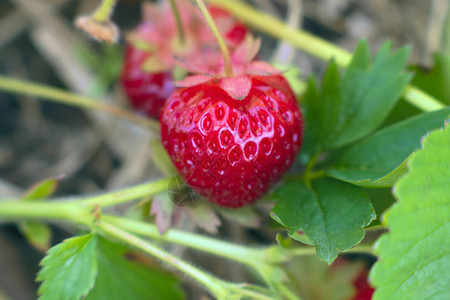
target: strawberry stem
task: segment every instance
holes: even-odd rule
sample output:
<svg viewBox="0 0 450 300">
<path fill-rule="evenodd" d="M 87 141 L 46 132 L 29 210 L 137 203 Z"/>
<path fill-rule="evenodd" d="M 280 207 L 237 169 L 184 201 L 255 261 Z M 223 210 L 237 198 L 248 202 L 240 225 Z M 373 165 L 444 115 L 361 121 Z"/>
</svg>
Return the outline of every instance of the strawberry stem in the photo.
<svg viewBox="0 0 450 300">
<path fill-rule="evenodd" d="M 185 43 L 185 35 L 181 17 L 179 10 L 175 2 L 175 0 L 171 0 L 169 1 L 170 3 L 172 12 L 175 19 L 176 24 L 177 32 L 178 39 L 181 45 L 184 45 Z"/>
<path fill-rule="evenodd" d="M 0 75 L 0 90 L 19 95 L 28 95 L 59 103 L 81 108 L 99 111 L 127 120 L 143 127 L 159 131 L 159 123 L 148 118 L 142 117 L 132 112 L 110 104 L 89 98 L 85 96 L 75 94 L 59 89 L 50 86 L 38 84 L 31 82 Z"/>
<path fill-rule="evenodd" d="M 232 68 L 231 59 L 230 53 L 225 41 L 218 28 L 211 16 L 203 0 L 196 0 L 197 3 L 201 11 L 214 35 L 216 38 L 223 56 L 225 67 L 225 74 L 228 78 L 229 77 L 233 76 L 233 72 Z"/>
<path fill-rule="evenodd" d="M 95 21 L 100 22 L 105 22 L 109 21 L 117 1 L 118 0 L 103 0 L 99 7 L 96 9 L 92 16 Z"/>
</svg>

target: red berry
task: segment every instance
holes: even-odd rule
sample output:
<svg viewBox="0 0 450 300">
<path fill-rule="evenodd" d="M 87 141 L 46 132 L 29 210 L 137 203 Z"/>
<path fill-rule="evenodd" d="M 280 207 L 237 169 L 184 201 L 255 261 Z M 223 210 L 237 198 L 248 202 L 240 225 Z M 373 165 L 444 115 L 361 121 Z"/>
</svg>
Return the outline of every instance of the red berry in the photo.
<svg viewBox="0 0 450 300">
<path fill-rule="evenodd" d="M 139 39 L 149 45 L 152 50 L 146 51 L 139 49 L 131 43 L 127 44 L 121 78 L 121 83 L 130 102 L 134 109 L 141 112 L 150 117 L 159 118 L 160 112 L 165 101 L 174 90 L 172 72 L 175 63 L 174 56 L 201 57 L 201 52 L 206 45 L 216 45 L 216 40 L 210 29 L 204 26 L 203 22 L 191 8 L 182 12 L 182 20 L 184 25 L 186 38 L 189 42 L 187 48 L 177 48 L 175 41 L 177 37 L 175 21 L 169 7 L 158 7 L 147 3 L 144 7 L 144 19 L 137 27 L 133 33 L 135 39 Z M 248 32 L 247 28 L 243 24 L 238 22 L 225 10 L 215 7 L 211 7 L 213 17 L 217 22 L 220 29 L 224 32 L 226 41 L 232 49 L 243 41 Z M 143 63 L 152 56 L 158 64 L 157 68 L 162 70 L 152 72 L 143 70 Z"/>
<path fill-rule="evenodd" d="M 280 75 L 259 76 L 255 75 L 244 75 L 252 82 L 249 91 L 244 100 L 237 100 L 230 96 L 218 79 L 177 90 L 168 100 L 161 115 L 162 133 L 162 141 L 176 167 L 189 185 L 211 201 L 220 205 L 236 208 L 253 202 L 262 196 L 273 182 L 277 181 L 292 163 L 300 150 L 303 132 L 302 118 L 293 93 L 285 79 Z"/>
<path fill-rule="evenodd" d="M 170 70 L 158 73 L 147 72 L 142 69 L 142 65 L 149 56 L 149 53 L 138 49 L 130 45 L 126 46 L 124 64 L 121 76 L 121 82 L 127 96 L 135 110 L 139 111 L 150 117 L 159 118 L 161 110 L 166 100 L 174 90 L 175 88 L 173 84 L 172 72 Z"/>
<path fill-rule="evenodd" d="M 364 271 L 360 273 L 356 280 L 353 282 L 353 286 L 354 286 L 356 290 L 356 294 L 355 295 L 351 300 L 368 300 L 372 299 L 372 296 L 374 292 L 374 290 L 369 284 L 367 279 L 368 275 L 368 273 L 365 269 Z"/>
</svg>

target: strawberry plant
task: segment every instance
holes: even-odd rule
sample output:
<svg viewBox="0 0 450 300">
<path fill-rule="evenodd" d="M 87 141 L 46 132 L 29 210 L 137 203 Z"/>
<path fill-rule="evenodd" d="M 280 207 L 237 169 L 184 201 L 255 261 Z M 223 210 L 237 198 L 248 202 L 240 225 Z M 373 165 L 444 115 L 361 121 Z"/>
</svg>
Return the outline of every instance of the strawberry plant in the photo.
<svg viewBox="0 0 450 300">
<path fill-rule="evenodd" d="M 85 34 L 103 43 L 117 44 L 120 36 L 125 36 L 123 68 L 117 85 L 122 87 L 133 109 L 99 100 L 51 86 L 9 76 L 0 75 L 0 90 L 6 93 L 39 98 L 80 108 L 122 121 L 134 131 L 145 132 L 145 148 L 158 171 L 159 178 L 112 191 L 61 197 L 57 190 L 67 180 L 60 176 L 42 178 L 16 198 L 0 196 L 0 223 L 13 224 L 33 248 L 45 253 L 35 278 L 40 285 L 36 293 L 39 299 L 406 299 L 449 299 L 450 253 L 448 217 L 450 213 L 450 102 L 448 87 L 450 68 L 448 46 L 434 56 L 434 65 L 429 71 L 411 64 L 411 47 L 396 48 L 388 40 L 374 51 L 367 40 L 358 41 L 351 53 L 321 38 L 282 21 L 270 14 L 239 0 L 195 0 L 171 0 L 142 6 L 142 19 L 136 28 L 124 34 L 111 19 L 117 2 L 113 0 L 104 0 L 92 14 L 79 17 L 75 23 Z M 323 60 L 326 65 L 322 74 L 304 74 L 294 61 L 269 61 L 267 54 L 274 47 L 253 35 L 260 35 Z M 123 148 L 132 162 L 140 153 L 128 139 Z M 63 239 L 54 234 L 60 226 L 71 233 Z M 292 11 L 296 12 L 296 1 L 290 1 Z M 0 300 L 4 289 L 0 282 Z"/>
</svg>

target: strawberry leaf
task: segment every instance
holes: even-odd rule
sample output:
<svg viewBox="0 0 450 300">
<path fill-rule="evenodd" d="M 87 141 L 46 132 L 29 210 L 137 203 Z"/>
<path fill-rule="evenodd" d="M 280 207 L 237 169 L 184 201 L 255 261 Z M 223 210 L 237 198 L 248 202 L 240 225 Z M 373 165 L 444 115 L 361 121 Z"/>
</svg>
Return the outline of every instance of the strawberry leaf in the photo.
<svg viewBox="0 0 450 300">
<path fill-rule="evenodd" d="M 334 264 L 330 266 L 313 256 L 303 256 L 292 259 L 286 267 L 289 273 L 292 277 L 293 288 L 303 300 L 345 300 L 354 299 L 355 291 L 353 283 L 360 273 L 364 271 L 364 264 L 360 261 L 352 262 L 348 262 L 343 259 L 336 260 Z"/>
<path fill-rule="evenodd" d="M 304 103 L 306 126 L 304 148 L 304 153 L 311 156 L 325 150 L 331 149 L 346 145 L 362 138 L 370 133 L 380 126 L 398 100 L 404 88 L 410 80 L 411 76 L 403 71 L 409 52 L 408 48 L 403 48 L 391 54 L 391 47 L 389 43 L 385 43 L 378 52 L 373 62 L 370 61 L 369 48 L 366 42 L 361 42 L 356 49 L 351 63 L 341 80 L 335 61 L 331 62 L 324 76 L 321 92 L 316 87 L 314 81 L 310 81 Z"/>
<path fill-rule="evenodd" d="M 422 114 L 391 126 L 379 131 L 364 139 L 356 143 L 346 150 L 342 156 L 334 166 L 327 171 L 328 175 L 351 183 L 357 185 L 369 187 L 391 187 L 399 177 L 406 172 L 405 160 L 414 150 L 420 147 L 420 138 L 428 131 L 440 127 L 443 123 L 450 115 L 450 107 L 436 111 Z"/>
<path fill-rule="evenodd" d="M 35 184 L 28 189 L 22 197 L 22 201 L 26 201 L 41 200 L 50 196 L 56 191 L 58 184 L 58 180 L 62 178 L 62 176 L 59 177 L 51 178 L 40 181 Z"/>
<path fill-rule="evenodd" d="M 171 300 L 184 299 L 182 291 L 175 277 L 159 269 L 156 265 L 150 266 L 143 263 L 148 261 L 140 259 L 138 264 L 132 261 L 133 255 L 132 256 L 126 247 L 119 244 L 110 242 L 99 236 L 98 241 L 98 273 L 95 285 L 85 299 L 90 300 L 104 299 L 113 300 L 133 299 L 134 300 L 153 300 L 166 299 Z"/>
<path fill-rule="evenodd" d="M 30 244 L 32 246 L 39 251 L 44 252 L 50 249 L 51 245 L 52 232 L 50 227 L 48 225 L 36 222 L 23 221 L 18 224 L 19 229 L 23 235 Z"/>
<path fill-rule="evenodd" d="M 21 221 L 17 224 L 20 231 L 29 243 L 37 250 L 42 252 L 46 252 L 51 246 L 51 242 L 52 232 L 50 226 L 42 223 L 30 221 Z M 30 187 L 21 198 L 21 201 L 42 201 L 46 198 L 50 196 L 56 191 L 58 184 L 58 179 L 62 179 L 62 175 L 58 177 L 46 179 L 39 182 Z"/>
<path fill-rule="evenodd" d="M 412 68 L 416 73 L 412 83 L 416 86 L 422 89 L 439 100 L 446 104 L 450 104 L 450 85 L 448 84 L 450 81 L 450 54 L 436 53 L 433 55 L 434 65 L 431 70 L 424 70 L 423 68 L 417 67 Z"/>
<path fill-rule="evenodd" d="M 361 241 L 364 236 L 363 227 L 368 225 L 375 217 L 375 213 L 369 200 L 361 188 L 330 178 L 323 178 L 312 182 L 309 188 L 305 182 L 290 182 L 281 187 L 275 194 L 275 198 L 280 200 L 273 209 L 272 216 L 280 223 L 290 229 L 288 234 L 292 235 L 301 230 L 316 247 L 317 256 L 322 260 L 330 264 L 337 256 L 339 251 L 346 251 Z"/>
<path fill-rule="evenodd" d="M 44 266 L 38 275 L 37 280 L 43 282 L 39 289 L 40 300 L 77 300 L 84 297 L 94 285 L 97 272 L 97 256 L 96 251 L 97 237 L 91 233 L 87 235 L 71 238 L 55 246 L 48 251 L 48 255 L 40 263 Z"/>
<path fill-rule="evenodd" d="M 446 129 L 432 132 L 422 141 L 422 149 L 414 153 L 408 163 L 409 173 L 397 182 L 394 192 L 398 202 L 386 213 L 384 222 L 389 228 L 389 233 L 383 235 L 377 242 L 376 251 L 380 256 L 371 273 L 371 280 L 376 288 L 374 299 L 449 299 L 450 265 L 449 244 L 450 228 L 449 224 L 450 206 L 450 125 L 447 124 Z"/>
</svg>

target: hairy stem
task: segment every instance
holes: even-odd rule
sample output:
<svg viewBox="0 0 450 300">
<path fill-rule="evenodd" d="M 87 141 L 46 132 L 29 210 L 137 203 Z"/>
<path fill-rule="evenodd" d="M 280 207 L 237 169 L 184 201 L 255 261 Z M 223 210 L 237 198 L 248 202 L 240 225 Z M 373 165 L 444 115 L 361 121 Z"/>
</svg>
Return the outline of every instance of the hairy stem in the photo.
<svg viewBox="0 0 450 300">
<path fill-rule="evenodd" d="M 229 77 L 233 76 L 233 72 L 230 53 L 228 48 L 217 26 L 211 16 L 203 0 L 196 0 L 197 3 L 201 11 L 214 35 L 216 38 L 223 56 L 225 67 L 225 74 L 228 78 Z"/>
<path fill-rule="evenodd" d="M 92 197 L 85 198 L 81 200 L 77 201 L 77 203 L 86 206 L 97 206 L 104 207 L 116 205 L 124 203 L 135 200 L 141 198 L 153 196 L 166 191 L 171 187 L 178 181 L 170 179 L 165 179 L 142 184 L 138 185 L 128 188 Z"/>
<path fill-rule="evenodd" d="M 53 220 L 70 221 L 76 223 L 90 226 L 93 221 L 93 216 L 89 209 L 84 208 L 73 204 L 72 202 L 64 201 L 41 202 L 19 201 L 0 201 L 0 218 L 13 221 L 25 219 L 36 219 Z"/>
<path fill-rule="evenodd" d="M 140 250 L 157 258 L 174 268 L 186 274 L 202 284 L 215 296 L 218 298 L 227 294 L 227 284 L 221 280 L 191 265 L 167 252 L 136 236 L 113 225 L 107 222 L 101 222 L 98 227 L 106 236 L 114 238 L 128 245 L 135 247 Z"/>
<path fill-rule="evenodd" d="M 60 89 L 45 85 L 38 84 L 31 82 L 0 75 L 0 90 L 16 94 L 33 96 L 55 102 L 82 108 L 85 108 L 99 111 L 122 118 L 141 126 L 155 130 L 159 130 L 159 126 L 158 122 L 137 115 L 132 112 L 126 110 L 103 102 L 97 101 L 88 97 L 74 94 Z"/>
<path fill-rule="evenodd" d="M 250 248 L 215 239 L 192 233 L 172 229 L 161 235 L 155 225 L 119 217 L 109 216 L 103 216 L 103 219 L 113 224 L 130 232 L 143 236 L 185 246 L 220 256 L 249 265 L 254 265 L 254 262 L 263 261 L 265 256 L 263 249 Z"/>
<path fill-rule="evenodd" d="M 246 4 L 241 1 L 231 0 L 208 0 L 209 2 L 222 7 L 227 10 L 247 24 L 269 35 L 288 42 L 294 46 L 307 52 L 321 59 L 326 60 L 333 58 L 337 64 L 342 67 L 346 67 L 350 62 L 352 57 L 351 53 L 325 40 L 304 31 L 291 28 L 279 20 L 269 15 L 259 11 Z M 405 88 L 403 95 L 405 100 L 423 111 L 430 111 L 439 109 L 445 107 L 441 102 L 424 92 L 410 85 Z"/>
</svg>

